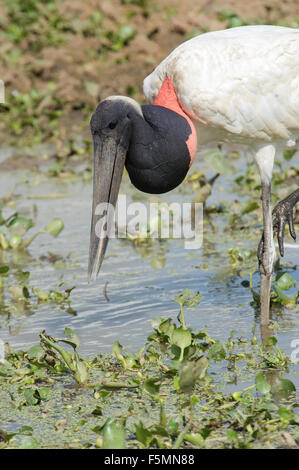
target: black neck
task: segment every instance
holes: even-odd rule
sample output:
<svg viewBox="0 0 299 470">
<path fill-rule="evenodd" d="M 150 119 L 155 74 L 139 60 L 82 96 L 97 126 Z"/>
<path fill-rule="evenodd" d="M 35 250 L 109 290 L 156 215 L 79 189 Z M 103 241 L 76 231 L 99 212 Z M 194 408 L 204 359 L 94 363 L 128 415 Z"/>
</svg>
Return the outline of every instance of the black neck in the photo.
<svg viewBox="0 0 299 470">
<path fill-rule="evenodd" d="M 132 182 L 136 188 L 144 192 L 155 194 L 167 192 L 178 186 L 184 179 L 188 171 L 190 164 L 190 155 L 186 143 L 191 132 L 191 129 L 186 119 L 178 114 L 164 107 L 152 105 L 142 106 L 143 118 L 135 112 L 130 113 L 129 116 L 132 122 L 132 135 L 126 161 L 126 167 Z"/>
</svg>

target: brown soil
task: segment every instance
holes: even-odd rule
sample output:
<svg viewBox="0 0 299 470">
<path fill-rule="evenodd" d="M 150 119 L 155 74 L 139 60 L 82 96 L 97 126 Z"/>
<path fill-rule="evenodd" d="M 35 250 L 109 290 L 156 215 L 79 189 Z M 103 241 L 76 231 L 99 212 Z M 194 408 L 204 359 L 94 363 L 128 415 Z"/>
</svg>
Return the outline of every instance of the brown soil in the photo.
<svg viewBox="0 0 299 470">
<path fill-rule="evenodd" d="M 232 10 L 246 22 L 273 23 L 284 21 L 291 24 L 294 19 L 299 18 L 299 0 L 183 0 L 148 0 L 147 11 L 127 0 L 66 0 L 58 2 L 58 8 L 62 17 L 69 20 L 85 21 L 94 11 L 100 11 L 104 15 L 103 30 L 116 31 L 120 24 L 130 24 L 134 28 L 135 38 L 119 51 L 107 51 L 104 60 L 99 61 L 101 51 L 107 40 L 103 35 L 87 37 L 81 34 L 65 33 L 65 42 L 58 46 L 44 47 L 37 53 L 32 52 L 32 45 L 23 40 L 21 44 L 22 56 L 16 65 L 2 64 L 0 76 L 5 82 L 7 94 L 15 89 L 25 93 L 32 89 L 46 89 L 48 82 L 53 81 L 58 85 L 54 96 L 63 102 L 63 110 L 59 131 L 61 139 L 67 134 L 70 124 L 74 132 L 79 132 L 82 116 L 78 110 L 86 105 L 93 109 L 99 100 L 110 94 L 127 94 L 130 89 L 134 97 L 142 101 L 142 83 L 144 78 L 166 55 L 189 35 L 195 31 L 199 33 L 209 30 L 224 29 L 228 21 L 219 19 L 219 12 L 223 10 Z M 0 44 L 0 54 L 13 46 L 7 42 Z M 39 113 L 43 115 L 43 109 L 49 105 L 46 100 L 40 104 Z M 4 0 L 0 0 L 0 22 L 4 15 L 3 4 Z M 88 90 L 88 82 L 99 85 L 98 89 Z"/>
</svg>

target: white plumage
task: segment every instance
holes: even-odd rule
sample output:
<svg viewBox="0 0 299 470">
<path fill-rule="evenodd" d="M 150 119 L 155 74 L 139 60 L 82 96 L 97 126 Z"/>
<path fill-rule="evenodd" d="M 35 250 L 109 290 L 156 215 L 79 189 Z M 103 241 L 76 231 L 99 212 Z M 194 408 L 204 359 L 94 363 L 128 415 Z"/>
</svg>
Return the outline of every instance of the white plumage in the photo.
<svg viewBox="0 0 299 470">
<path fill-rule="evenodd" d="M 185 112 L 193 119 L 198 134 L 198 145 L 216 141 L 226 141 L 250 145 L 254 143 L 275 141 L 279 144 L 291 146 L 295 144 L 296 137 L 299 133 L 299 30 L 273 26 L 248 26 L 203 34 L 180 45 L 144 80 L 144 93 L 150 104 L 154 101 L 165 77 L 170 77 L 173 83 L 180 103 Z"/>
</svg>

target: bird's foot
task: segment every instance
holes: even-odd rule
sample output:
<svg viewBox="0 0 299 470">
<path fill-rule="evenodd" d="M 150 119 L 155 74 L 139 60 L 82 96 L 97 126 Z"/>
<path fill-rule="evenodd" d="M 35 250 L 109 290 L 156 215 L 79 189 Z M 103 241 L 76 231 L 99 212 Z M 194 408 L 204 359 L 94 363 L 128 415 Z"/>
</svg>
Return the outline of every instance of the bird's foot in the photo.
<svg viewBox="0 0 299 470">
<path fill-rule="evenodd" d="M 291 235 L 295 242 L 296 240 L 296 235 L 294 225 L 294 218 L 293 209 L 299 199 L 299 188 L 277 204 L 274 209 L 272 213 L 273 230 L 277 235 L 280 255 L 283 257 L 284 255 L 284 232 L 286 223 L 288 223 L 290 235 Z"/>
<path fill-rule="evenodd" d="M 280 255 L 283 257 L 284 255 L 284 232 L 286 223 L 288 223 L 290 233 L 295 242 L 296 240 L 296 235 L 294 225 L 294 218 L 293 209 L 299 200 L 299 188 L 284 199 L 277 203 L 277 204 L 273 210 L 272 215 L 273 232 L 277 235 Z M 260 270 L 261 274 L 268 274 L 266 267 L 265 268 L 263 260 L 264 248 L 264 232 L 258 246 L 258 252 L 257 252 Z"/>
</svg>

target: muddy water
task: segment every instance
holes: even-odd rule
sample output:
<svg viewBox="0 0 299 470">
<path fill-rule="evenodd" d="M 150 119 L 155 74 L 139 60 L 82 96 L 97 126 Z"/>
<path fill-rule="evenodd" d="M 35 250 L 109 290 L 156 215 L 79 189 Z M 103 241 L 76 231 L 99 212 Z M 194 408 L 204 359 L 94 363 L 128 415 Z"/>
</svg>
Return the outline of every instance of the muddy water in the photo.
<svg viewBox="0 0 299 470">
<path fill-rule="evenodd" d="M 0 332 L 1 339 L 9 342 L 13 347 L 25 349 L 38 342 L 40 330 L 44 330 L 56 337 L 62 337 L 65 326 L 75 329 L 82 341 L 81 354 L 89 354 L 110 351 L 115 340 L 134 351 L 143 345 L 147 334 L 151 333 L 151 319 L 155 317 L 177 317 L 179 305 L 172 301 L 184 288 L 202 292 L 203 297 L 200 305 L 193 309 L 185 309 L 186 324 L 200 330 L 206 325 L 209 333 L 214 339 L 226 340 L 232 330 L 237 330 L 238 337 L 251 338 L 253 326 L 258 329 L 258 321 L 250 304 L 252 297 L 249 289 L 242 286 L 242 278 L 233 275 L 226 253 L 228 248 L 237 245 L 251 249 L 255 248 L 258 240 L 254 233 L 251 240 L 231 239 L 220 230 L 213 235 L 209 232 L 205 234 L 203 247 L 195 251 L 185 250 L 183 240 L 156 241 L 151 247 L 134 248 L 128 241 L 115 239 L 110 242 L 104 263 L 97 281 L 87 282 L 87 269 L 92 185 L 81 181 L 52 180 L 19 171 L 1 174 L 1 193 L 6 194 L 15 188 L 21 199 L 17 203 L 17 210 L 24 215 L 33 216 L 33 205 L 37 206 L 36 227 L 41 229 L 54 217 L 62 217 L 66 227 L 57 239 L 46 236 L 38 237 L 30 247 L 31 261 L 22 268 L 30 271 L 30 285 L 48 292 L 51 288 L 61 290 L 76 285 L 71 294 L 71 306 L 76 311 L 75 315 L 63 311 L 57 306 L 48 303 L 39 306 L 37 311 L 31 316 L 12 316 L 9 323 L 4 324 Z M 277 336 L 279 346 L 288 354 L 292 352 L 291 341 L 299 338 L 299 315 L 297 310 L 291 310 L 275 317 L 279 325 Z M 209 202 L 226 201 L 232 202 L 237 196 L 230 176 L 218 179 Z M 294 266 L 299 265 L 299 244 L 287 246 L 285 260 Z M 184 194 L 179 189 L 161 197 L 165 201 L 190 201 L 192 196 Z M 61 255 L 67 261 L 55 265 L 38 258 L 49 253 Z M 125 192 L 131 197 L 137 196 L 125 176 L 121 192 Z M 297 370 L 299 366 L 292 366 L 289 377 L 298 385 L 299 381 Z M 299 280 L 299 270 L 291 270 L 292 276 Z M 147 196 L 138 193 L 139 200 L 147 200 Z M 6 215 L 16 209 L 6 209 Z M 253 282 L 259 281 L 256 273 Z M 45 198 L 55 194 L 60 197 Z M 244 161 L 238 163 L 242 168 Z"/>
</svg>

